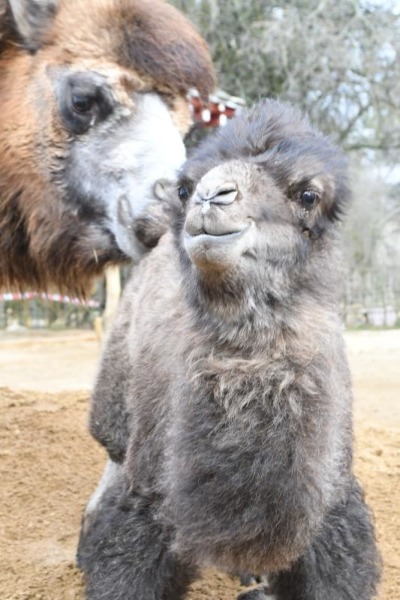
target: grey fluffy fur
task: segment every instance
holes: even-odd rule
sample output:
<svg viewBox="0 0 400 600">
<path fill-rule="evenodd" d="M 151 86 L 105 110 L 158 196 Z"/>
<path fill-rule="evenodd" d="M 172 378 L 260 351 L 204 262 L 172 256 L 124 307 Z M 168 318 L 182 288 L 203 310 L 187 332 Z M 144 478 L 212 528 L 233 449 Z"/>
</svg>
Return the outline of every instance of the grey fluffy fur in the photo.
<svg viewBox="0 0 400 600">
<path fill-rule="evenodd" d="M 269 573 L 271 586 L 278 600 L 368 600 L 375 595 L 380 572 L 372 522 L 359 486 L 352 473 L 352 403 L 350 378 L 337 310 L 338 290 L 336 222 L 348 198 L 344 164 L 340 153 L 295 110 L 278 102 L 264 101 L 243 114 L 201 146 L 183 168 L 180 183 L 192 194 L 184 209 L 176 208 L 174 235 L 166 234 L 154 251 L 139 264 L 128 285 L 102 361 L 91 412 L 91 431 L 116 461 L 125 461 L 119 483 L 106 492 L 95 522 L 81 542 L 80 561 L 86 573 L 89 600 L 177 600 L 183 597 L 197 566 L 213 565 L 231 572 Z M 182 236 L 198 183 L 215 166 L 235 174 L 250 207 L 257 239 L 247 256 L 223 271 L 193 264 L 185 250 Z M 311 208 L 301 206 L 301 192 L 318 186 L 319 202 Z"/>
</svg>

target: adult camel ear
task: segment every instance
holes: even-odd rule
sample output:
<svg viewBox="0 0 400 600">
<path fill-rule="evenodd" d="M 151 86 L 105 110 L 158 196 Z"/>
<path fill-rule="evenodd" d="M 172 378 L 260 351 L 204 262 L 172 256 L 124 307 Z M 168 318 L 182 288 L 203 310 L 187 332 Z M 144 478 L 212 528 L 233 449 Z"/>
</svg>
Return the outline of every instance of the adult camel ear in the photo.
<svg viewBox="0 0 400 600">
<path fill-rule="evenodd" d="M 14 23 L 14 27 L 21 38 L 27 49 L 33 52 L 39 48 L 43 38 L 50 27 L 58 7 L 58 0 L 8 0 L 9 5 Z"/>
</svg>

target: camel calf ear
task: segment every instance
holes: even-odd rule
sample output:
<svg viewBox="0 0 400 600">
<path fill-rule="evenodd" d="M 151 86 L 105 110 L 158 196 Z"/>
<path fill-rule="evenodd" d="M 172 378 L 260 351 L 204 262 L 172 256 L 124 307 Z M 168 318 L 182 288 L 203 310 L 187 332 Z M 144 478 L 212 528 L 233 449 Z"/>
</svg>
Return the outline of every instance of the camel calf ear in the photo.
<svg viewBox="0 0 400 600">
<path fill-rule="evenodd" d="M 58 0 L 8 0 L 17 32 L 18 32 L 28 50 L 35 51 L 40 47 L 43 37 L 50 27 L 58 7 Z"/>
</svg>

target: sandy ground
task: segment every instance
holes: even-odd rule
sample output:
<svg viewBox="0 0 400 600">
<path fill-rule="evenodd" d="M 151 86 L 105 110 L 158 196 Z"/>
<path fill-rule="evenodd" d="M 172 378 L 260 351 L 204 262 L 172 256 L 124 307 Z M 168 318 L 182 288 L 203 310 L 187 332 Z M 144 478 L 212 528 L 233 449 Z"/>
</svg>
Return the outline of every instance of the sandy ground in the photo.
<svg viewBox="0 0 400 600">
<path fill-rule="evenodd" d="M 104 454 L 89 437 L 86 431 L 87 400 L 98 356 L 98 343 L 90 332 L 39 336 L 0 337 L 0 600 L 83 600 L 82 576 L 74 566 L 74 556 L 81 511 L 102 470 Z M 350 333 L 346 335 L 355 388 L 356 442 L 356 470 L 366 489 L 368 501 L 374 510 L 378 536 L 384 562 L 384 575 L 379 600 L 400 600 L 400 543 L 399 536 L 400 510 L 400 331 Z M 189 596 L 190 600 L 233 600 L 240 588 L 238 581 L 216 572 L 209 571 L 194 586 Z"/>
<path fill-rule="evenodd" d="M 48 332 L 39 334 L 32 333 L 24 334 L 6 334 L 0 331 L 0 387 L 9 387 L 14 390 L 23 390 L 47 392 L 90 390 L 94 379 L 97 362 L 100 352 L 100 346 L 93 331 L 66 331 L 61 333 Z"/>
</svg>

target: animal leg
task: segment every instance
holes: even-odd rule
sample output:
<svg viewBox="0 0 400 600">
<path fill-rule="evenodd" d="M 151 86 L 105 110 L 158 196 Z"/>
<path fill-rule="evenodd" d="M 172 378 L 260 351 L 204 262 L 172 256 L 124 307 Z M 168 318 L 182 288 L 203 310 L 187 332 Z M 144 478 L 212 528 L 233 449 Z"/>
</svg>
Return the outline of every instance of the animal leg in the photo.
<svg viewBox="0 0 400 600">
<path fill-rule="evenodd" d="M 102 476 L 95 491 L 90 498 L 86 506 L 82 519 L 77 552 L 77 565 L 82 568 L 81 557 L 88 533 L 96 519 L 97 513 L 102 509 L 102 502 L 106 493 L 112 486 L 117 484 L 117 482 L 122 476 L 122 466 L 110 459 L 108 459 Z"/>
<path fill-rule="evenodd" d="M 171 533 L 154 519 L 154 507 L 151 500 L 128 492 L 123 481 L 108 491 L 103 498 L 102 507 L 87 535 L 81 558 L 85 572 L 87 587 L 87 600 L 180 600 L 184 595 L 195 574 L 192 568 L 182 563 L 170 549 Z"/>
<path fill-rule="evenodd" d="M 365 503 L 362 490 L 354 478 L 346 501 L 339 504 L 327 515 L 320 533 L 305 553 L 289 570 L 280 572 L 272 578 L 272 588 L 277 600 L 369 600 L 376 595 L 380 574 L 380 559 L 376 546 L 373 526 L 368 508 Z"/>
</svg>

